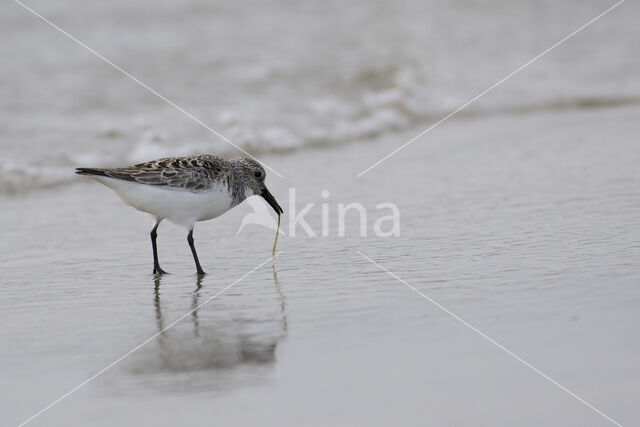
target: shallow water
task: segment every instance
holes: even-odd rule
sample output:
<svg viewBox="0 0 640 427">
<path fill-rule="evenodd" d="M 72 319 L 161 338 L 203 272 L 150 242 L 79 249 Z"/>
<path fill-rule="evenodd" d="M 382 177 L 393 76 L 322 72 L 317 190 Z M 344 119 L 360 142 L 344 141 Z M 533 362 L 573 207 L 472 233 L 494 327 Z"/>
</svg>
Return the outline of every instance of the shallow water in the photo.
<svg viewBox="0 0 640 427">
<path fill-rule="evenodd" d="M 123 205 L 109 189 L 72 174 L 73 167 L 139 161 L 159 156 L 202 151 L 231 154 L 229 147 L 12 3 L 0 4 L 0 31 L 13 37 L 0 50 L 8 60 L 0 68 L 0 195 L 2 234 L 0 249 L 0 418 L 3 425 L 17 425 L 96 374 L 101 374 L 32 421 L 31 425 L 430 425 L 473 426 L 609 425 L 608 421 L 362 257 L 359 250 L 624 426 L 637 424 L 640 283 L 640 148 L 638 144 L 638 58 L 630 53 L 637 37 L 637 4 L 628 2 L 494 91 L 359 179 L 357 174 L 433 123 L 433 119 L 470 98 L 609 6 L 607 2 L 538 2 L 534 5 L 414 2 L 329 4 L 324 7 L 275 2 L 264 8 L 248 3 L 134 3 L 37 2 L 28 3 L 247 149 L 253 150 L 285 177 L 268 176 L 267 183 L 285 210 L 279 257 L 269 261 L 274 231 L 250 224 L 236 237 L 242 218 L 251 211 L 246 202 L 216 220 L 196 225 L 195 239 L 206 276 L 196 277 L 184 230 L 164 222 L 159 229 L 160 261 L 170 274 L 156 279 L 151 273 L 150 218 Z M 396 203 L 400 212 L 400 237 L 377 238 L 372 230 L 383 202 Z M 353 211 L 347 217 L 346 236 L 339 237 L 337 203 L 359 202 L 367 209 L 366 237 L 359 236 L 359 220 Z M 308 203 L 315 203 L 305 218 L 319 237 L 311 238 L 298 227 L 293 237 L 288 221 Z M 322 237 L 323 203 L 329 207 L 329 236 Z M 296 190 L 295 207 L 287 200 L 290 187 Z"/>
<path fill-rule="evenodd" d="M 634 391 L 640 377 L 635 357 L 640 349 L 637 331 L 640 236 L 639 151 L 633 138 L 637 108 L 475 120 L 442 128 L 360 179 L 354 175 L 405 139 L 405 135 L 345 147 L 267 158 L 286 178 L 270 178 L 271 191 L 284 201 L 288 186 L 297 186 L 297 210 L 309 201 L 317 203 L 306 218 L 313 229 L 321 230 L 321 203 L 329 199 L 332 216 L 336 202 L 358 200 L 367 208 L 369 229 L 377 214 L 375 203 L 396 202 L 401 212 L 401 236 L 396 238 L 359 237 L 355 214 L 347 224 L 347 237 L 337 238 L 337 224 L 330 222 L 330 237 L 281 236 L 279 256 L 147 344 L 34 421 L 33 425 L 109 425 L 217 423 L 221 424 L 348 425 L 424 424 L 429 425 L 606 425 L 604 419 L 515 360 L 358 255 L 360 250 L 624 425 L 637 421 Z M 251 225 L 234 237 L 243 215 L 251 210 L 244 204 L 215 221 L 199 224 L 194 234 L 204 267 L 210 273 L 200 281 L 195 276 L 183 229 L 164 223 L 159 231 L 160 259 L 170 274 L 157 281 L 150 273 L 149 218 L 126 207 L 105 187 L 84 181 L 71 187 L 2 199 L 6 246 L 1 264 L 2 365 L 4 421 L 9 425 L 22 421 L 268 259 L 274 232 Z M 322 189 L 332 193 L 328 199 L 321 198 Z"/>
</svg>

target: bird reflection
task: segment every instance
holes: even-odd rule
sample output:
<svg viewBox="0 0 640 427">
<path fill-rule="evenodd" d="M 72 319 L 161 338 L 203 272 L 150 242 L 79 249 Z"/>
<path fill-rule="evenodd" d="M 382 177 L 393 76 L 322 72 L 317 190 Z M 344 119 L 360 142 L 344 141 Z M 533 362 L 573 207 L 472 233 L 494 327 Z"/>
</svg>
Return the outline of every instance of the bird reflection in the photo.
<svg viewBox="0 0 640 427">
<path fill-rule="evenodd" d="M 141 374 L 165 372 L 182 373 L 198 372 L 198 382 L 202 381 L 202 371 L 235 371 L 244 366 L 271 366 L 275 361 L 275 353 L 277 346 L 286 335 L 288 327 L 286 311 L 286 302 L 274 263 L 272 267 L 273 279 L 273 287 L 278 303 L 277 309 L 264 305 L 264 300 L 249 292 L 236 294 L 221 301 L 220 297 L 201 307 L 203 295 L 209 286 L 213 287 L 213 282 L 208 282 L 209 276 L 198 275 L 195 281 L 195 287 L 191 293 L 190 309 L 191 331 L 185 329 L 187 317 L 174 325 L 176 319 L 173 315 L 166 318 L 169 304 L 174 305 L 172 300 L 162 301 L 162 282 L 171 278 L 158 275 L 154 277 L 154 295 L 155 321 L 158 334 L 155 350 L 152 346 L 137 359 L 134 371 Z M 219 383 L 223 377 L 213 376 L 209 380 Z M 185 378 L 181 378 L 181 385 L 184 385 Z M 224 382 L 230 378 L 225 376 Z"/>
<path fill-rule="evenodd" d="M 196 287 L 192 294 L 192 302 L 191 306 L 192 312 L 192 317 L 194 328 L 194 335 L 199 338 L 199 322 L 198 315 L 199 297 L 199 293 L 202 287 L 202 282 L 204 275 L 198 274 L 196 281 Z"/>
<path fill-rule="evenodd" d="M 154 302 L 156 323 L 156 327 L 159 334 L 157 338 L 159 349 L 158 355 L 161 360 L 166 361 L 168 356 L 167 355 L 167 350 L 165 340 L 165 332 L 164 320 L 162 314 L 160 295 L 161 274 L 156 274 L 158 275 L 154 275 Z"/>
</svg>

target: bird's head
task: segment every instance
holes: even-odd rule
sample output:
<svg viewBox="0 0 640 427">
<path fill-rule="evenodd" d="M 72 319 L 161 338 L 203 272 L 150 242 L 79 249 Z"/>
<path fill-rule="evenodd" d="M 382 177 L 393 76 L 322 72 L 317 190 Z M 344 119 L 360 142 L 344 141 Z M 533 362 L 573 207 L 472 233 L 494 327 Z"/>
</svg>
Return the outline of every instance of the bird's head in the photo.
<svg viewBox="0 0 640 427">
<path fill-rule="evenodd" d="M 235 163 L 240 166 L 240 172 L 245 188 L 245 198 L 249 197 L 253 195 L 258 195 L 264 198 L 268 203 L 276 212 L 279 215 L 283 213 L 283 210 L 277 202 L 273 195 L 270 193 L 265 184 L 265 180 L 266 174 L 264 169 L 260 163 L 250 158 L 235 159 Z"/>
</svg>

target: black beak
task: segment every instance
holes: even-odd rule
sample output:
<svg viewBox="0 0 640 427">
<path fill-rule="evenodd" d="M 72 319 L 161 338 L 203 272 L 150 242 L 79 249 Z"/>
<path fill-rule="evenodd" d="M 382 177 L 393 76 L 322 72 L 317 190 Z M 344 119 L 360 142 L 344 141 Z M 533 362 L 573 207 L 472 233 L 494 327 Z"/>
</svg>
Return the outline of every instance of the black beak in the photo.
<svg viewBox="0 0 640 427">
<path fill-rule="evenodd" d="M 276 212 L 279 215 L 283 213 L 283 211 L 279 204 L 277 202 L 273 195 L 269 192 L 267 188 L 266 187 L 262 190 L 261 195 Z"/>
</svg>

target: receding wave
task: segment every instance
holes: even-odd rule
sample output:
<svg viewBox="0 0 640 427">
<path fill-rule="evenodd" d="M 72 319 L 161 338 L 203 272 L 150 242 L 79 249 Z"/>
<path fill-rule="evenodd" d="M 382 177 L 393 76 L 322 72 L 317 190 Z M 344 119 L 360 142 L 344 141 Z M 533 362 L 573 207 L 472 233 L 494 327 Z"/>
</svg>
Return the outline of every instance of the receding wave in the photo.
<svg viewBox="0 0 640 427">
<path fill-rule="evenodd" d="M 291 128 L 272 126 L 262 127 L 254 123 L 239 121 L 232 117 L 225 118 L 227 127 L 221 132 L 251 154 L 285 153 L 312 147 L 329 147 L 376 137 L 422 124 L 426 127 L 448 114 L 451 110 L 432 108 L 418 102 L 416 97 L 408 96 L 399 88 L 367 94 L 358 105 L 348 105 L 333 101 L 319 101 L 313 105 L 310 115 L 320 118 L 320 125 L 302 126 Z M 42 162 L 22 163 L 0 159 L 0 194 L 9 195 L 59 187 L 77 182 L 73 169 L 80 164 L 91 166 L 101 165 L 110 166 L 135 163 L 161 157 L 192 154 L 211 151 L 207 145 L 190 143 L 180 144 L 170 143 L 162 131 L 149 131 L 125 151 L 112 153 L 108 156 L 91 153 L 78 153 L 62 160 Z M 640 103 L 640 97 L 579 97 L 568 99 L 556 99 L 527 104 L 503 105 L 481 108 L 470 108 L 459 112 L 450 120 L 461 120 L 496 115 L 521 115 L 538 113 L 623 107 Z M 239 153 L 231 146 L 221 153 L 218 144 L 215 151 L 225 156 L 233 156 Z"/>
<path fill-rule="evenodd" d="M 12 194 L 23 193 L 31 190 L 52 188 L 71 183 L 74 177 L 73 169 L 58 165 L 42 166 L 4 161 L 0 160 L 0 194 Z"/>
</svg>

